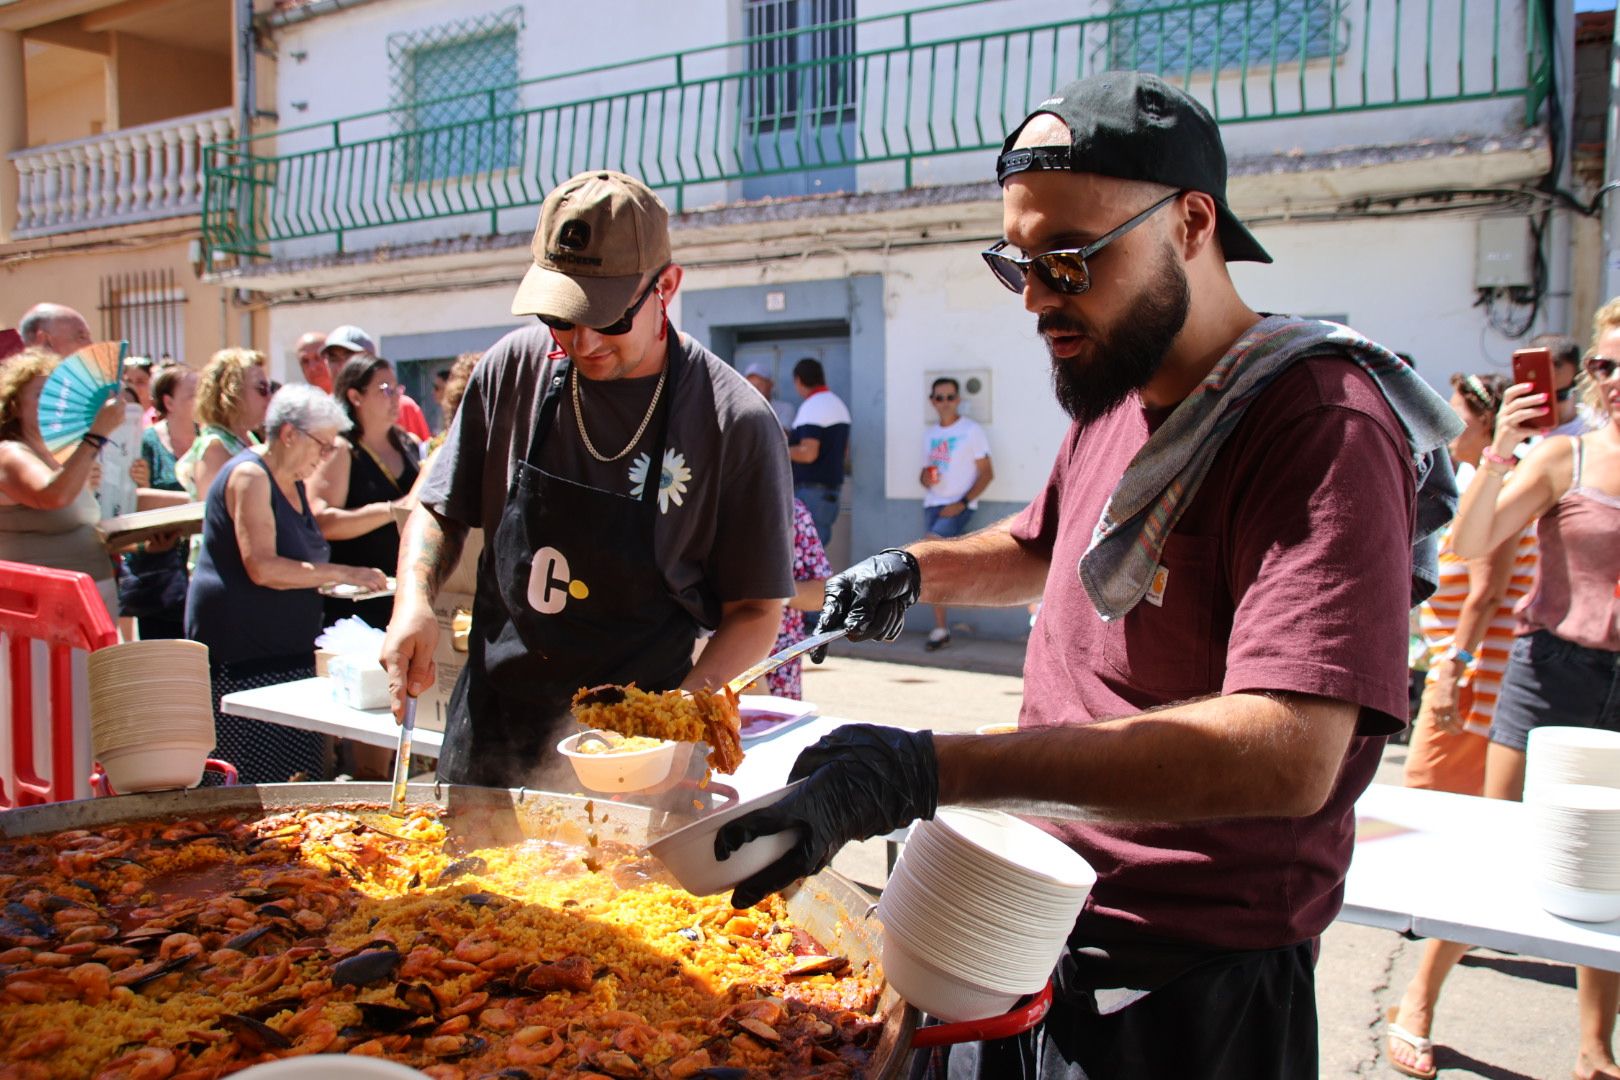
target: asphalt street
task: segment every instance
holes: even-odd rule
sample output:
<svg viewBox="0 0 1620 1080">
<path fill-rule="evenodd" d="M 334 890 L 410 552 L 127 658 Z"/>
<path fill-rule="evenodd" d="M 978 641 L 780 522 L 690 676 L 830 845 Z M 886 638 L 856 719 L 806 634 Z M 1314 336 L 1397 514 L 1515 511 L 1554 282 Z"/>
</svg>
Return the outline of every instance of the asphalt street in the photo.
<svg viewBox="0 0 1620 1080">
<path fill-rule="evenodd" d="M 842 643 L 822 666 L 805 665 L 804 695 L 826 715 L 868 722 L 925 723 L 939 730 L 970 731 L 982 724 L 1016 719 L 1022 698 L 1020 644 L 976 641 L 959 633 L 953 646 L 930 655 L 922 649 L 920 634 L 890 645 Z M 1477 1077 L 1486 1080 L 1542 1080 L 1570 1075 L 1576 1048 L 1574 969 L 1568 965 L 1482 950 L 1467 956 L 1449 980 L 1439 1006 L 1435 1029 L 1437 1063 L 1443 1080 Z M 1322 1077 L 1399 1077 L 1383 1058 L 1383 1019 L 1386 1008 L 1398 1002 L 1423 946 L 1387 931 L 1336 923 L 1324 934 L 1317 978 Z M 886 868 L 881 842 L 872 841 L 846 849 L 834 867 L 870 887 L 881 887 Z M 1399 783 L 1406 748 L 1391 744 L 1376 782 Z"/>
</svg>

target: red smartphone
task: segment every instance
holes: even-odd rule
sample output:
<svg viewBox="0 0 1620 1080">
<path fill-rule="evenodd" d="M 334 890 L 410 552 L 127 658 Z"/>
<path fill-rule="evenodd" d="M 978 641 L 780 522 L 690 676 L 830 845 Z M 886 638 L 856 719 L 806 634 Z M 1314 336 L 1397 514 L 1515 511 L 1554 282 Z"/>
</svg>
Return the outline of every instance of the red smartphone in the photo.
<svg viewBox="0 0 1620 1080">
<path fill-rule="evenodd" d="M 1532 419 L 1528 426 L 1545 429 L 1557 426 L 1553 375 L 1553 364 L 1551 352 L 1545 348 L 1530 348 L 1515 351 L 1512 355 L 1512 375 L 1515 383 L 1529 383 L 1536 393 L 1546 395 L 1546 413 Z"/>
</svg>

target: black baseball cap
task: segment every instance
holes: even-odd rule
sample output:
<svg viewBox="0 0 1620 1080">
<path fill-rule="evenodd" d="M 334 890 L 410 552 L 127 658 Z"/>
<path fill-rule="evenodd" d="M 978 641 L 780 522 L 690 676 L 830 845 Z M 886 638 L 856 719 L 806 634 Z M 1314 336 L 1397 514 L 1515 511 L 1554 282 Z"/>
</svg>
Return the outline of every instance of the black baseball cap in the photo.
<svg viewBox="0 0 1620 1080">
<path fill-rule="evenodd" d="M 1029 170 L 1064 170 L 1146 181 L 1207 193 L 1217 204 L 1218 234 L 1226 261 L 1274 261 L 1231 210 L 1226 201 L 1227 162 L 1217 123 L 1203 106 L 1184 92 L 1149 73 L 1113 70 L 1071 82 L 1036 107 L 1007 137 L 997 162 L 997 181 L 1004 184 L 1009 176 Z M 1051 114 L 1063 121 L 1071 132 L 1071 144 L 1012 149 L 1021 131 L 1036 115 Z"/>
</svg>

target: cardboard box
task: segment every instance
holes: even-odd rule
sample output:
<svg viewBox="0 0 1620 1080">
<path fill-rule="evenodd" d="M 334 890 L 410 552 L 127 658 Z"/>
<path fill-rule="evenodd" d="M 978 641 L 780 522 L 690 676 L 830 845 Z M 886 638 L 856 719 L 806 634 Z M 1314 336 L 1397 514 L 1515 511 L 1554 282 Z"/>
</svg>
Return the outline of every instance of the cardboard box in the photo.
<svg viewBox="0 0 1620 1080">
<path fill-rule="evenodd" d="M 446 589 L 441 591 L 433 609 L 440 631 L 434 656 L 436 679 L 432 687 L 418 699 L 417 726 L 441 732 L 445 729 L 449 700 L 466 661 L 466 642 L 474 597 L 471 592 L 456 592 Z M 457 624 L 463 628 L 457 633 Z"/>
<path fill-rule="evenodd" d="M 484 535 L 482 529 L 471 529 L 467 537 L 461 557 L 440 591 L 433 609 L 440 631 L 434 657 L 436 676 L 435 684 L 418 699 L 417 726 L 440 732 L 444 730 L 450 697 L 466 661 L 466 638 L 469 631 L 478 562 L 484 545 Z M 407 506 L 395 506 L 394 511 L 396 523 L 402 531 L 411 508 Z M 461 633 L 457 633 L 458 614 L 462 625 Z"/>
</svg>

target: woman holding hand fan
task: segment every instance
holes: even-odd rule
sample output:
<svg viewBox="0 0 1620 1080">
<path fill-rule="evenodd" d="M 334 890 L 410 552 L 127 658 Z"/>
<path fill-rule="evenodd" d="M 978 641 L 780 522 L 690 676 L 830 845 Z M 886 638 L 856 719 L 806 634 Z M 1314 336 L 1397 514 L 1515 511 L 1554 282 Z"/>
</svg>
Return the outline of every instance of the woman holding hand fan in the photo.
<svg viewBox="0 0 1620 1080">
<path fill-rule="evenodd" d="M 94 527 L 101 517 L 92 479 L 99 450 L 124 420 L 124 402 L 119 395 L 110 393 L 81 440 L 53 455 L 40 431 L 40 400 L 48 377 L 60 361 L 55 354 L 40 348 L 29 348 L 0 367 L 0 559 L 84 572 L 94 580 L 110 613 L 118 611 L 113 564 Z"/>
</svg>

